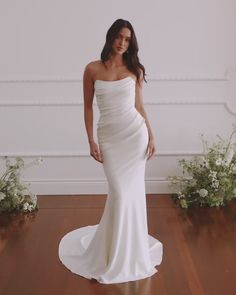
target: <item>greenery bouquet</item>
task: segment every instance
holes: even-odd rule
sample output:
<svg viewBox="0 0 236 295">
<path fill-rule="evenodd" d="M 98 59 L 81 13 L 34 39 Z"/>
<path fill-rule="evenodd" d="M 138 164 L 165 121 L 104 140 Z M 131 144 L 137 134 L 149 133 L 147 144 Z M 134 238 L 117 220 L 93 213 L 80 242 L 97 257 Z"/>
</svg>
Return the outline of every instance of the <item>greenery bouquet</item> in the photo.
<svg viewBox="0 0 236 295">
<path fill-rule="evenodd" d="M 29 188 L 30 184 L 25 184 L 21 179 L 21 170 L 26 169 L 33 165 L 42 163 L 42 159 L 40 157 L 35 161 L 33 161 L 26 165 L 21 157 L 16 157 L 15 164 L 11 164 L 9 159 L 5 156 L 6 164 L 6 170 L 0 179 L 0 211 L 10 212 L 21 211 L 26 212 L 30 212 L 38 209 L 37 200 L 37 196 L 30 191 Z"/>
<path fill-rule="evenodd" d="M 236 125 L 233 123 L 233 130 L 228 140 L 226 140 L 217 135 L 219 141 L 211 146 L 209 146 L 207 141 L 204 138 L 202 133 L 201 136 L 204 151 L 202 156 L 194 156 L 193 160 L 189 160 L 183 159 L 179 160 L 179 164 L 182 168 L 183 176 L 167 176 L 170 181 L 170 186 L 173 186 L 177 188 L 177 192 L 172 194 L 172 196 L 179 204 L 183 208 L 187 208 L 192 205 L 201 206 L 224 206 L 229 201 L 236 197 L 236 144 L 233 140 L 233 136 L 236 132 Z"/>
</svg>

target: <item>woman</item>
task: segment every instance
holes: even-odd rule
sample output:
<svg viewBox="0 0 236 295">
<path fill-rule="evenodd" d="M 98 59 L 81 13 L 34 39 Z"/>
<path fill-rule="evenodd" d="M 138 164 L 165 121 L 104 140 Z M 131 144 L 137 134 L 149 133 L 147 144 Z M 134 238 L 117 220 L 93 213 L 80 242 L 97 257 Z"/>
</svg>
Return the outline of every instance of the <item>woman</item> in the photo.
<svg viewBox="0 0 236 295">
<path fill-rule="evenodd" d="M 99 224 L 79 228 L 69 233 L 61 240 L 59 248 L 59 256 L 63 264 L 73 272 L 90 279 L 95 278 L 98 282 L 106 284 L 132 281 L 149 277 L 158 271 L 155 266 L 160 264 L 162 260 L 162 243 L 152 236 L 148 235 L 146 209 L 145 181 L 144 183 L 146 160 L 151 158 L 155 152 L 155 147 L 153 133 L 142 102 L 142 84 L 145 79 L 145 68 L 139 61 L 138 54 L 138 46 L 134 30 L 130 22 L 122 19 L 117 19 L 108 30 L 104 47 L 101 54 L 101 60 L 91 62 L 85 67 L 83 80 L 84 92 L 84 119 L 90 147 L 90 154 L 97 161 L 102 163 L 107 180 L 109 189 L 106 203 L 102 217 Z M 97 126 L 98 145 L 94 139 L 93 126 L 93 110 L 92 106 L 94 94 L 96 95 L 100 116 Z"/>
</svg>

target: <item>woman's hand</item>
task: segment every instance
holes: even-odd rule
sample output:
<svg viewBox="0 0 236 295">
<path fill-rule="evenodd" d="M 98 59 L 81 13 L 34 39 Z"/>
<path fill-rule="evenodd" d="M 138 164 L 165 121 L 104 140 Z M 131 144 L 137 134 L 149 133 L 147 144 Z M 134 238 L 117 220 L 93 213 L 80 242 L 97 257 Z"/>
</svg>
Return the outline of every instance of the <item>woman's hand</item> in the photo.
<svg viewBox="0 0 236 295">
<path fill-rule="evenodd" d="M 90 155 L 96 160 L 101 163 L 103 162 L 102 155 L 102 154 L 99 150 L 98 145 L 94 142 L 90 142 Z"/>
<path fill-rule="evenodd" d="M 155 146 L 154 139 L 153 137 L 149 137 L 149 140 L 147 149 L 147 153 L 148 157 L 147 160 L 148 160 L 153 156 L 155 155 L 156 148 Z"/>
</svg>

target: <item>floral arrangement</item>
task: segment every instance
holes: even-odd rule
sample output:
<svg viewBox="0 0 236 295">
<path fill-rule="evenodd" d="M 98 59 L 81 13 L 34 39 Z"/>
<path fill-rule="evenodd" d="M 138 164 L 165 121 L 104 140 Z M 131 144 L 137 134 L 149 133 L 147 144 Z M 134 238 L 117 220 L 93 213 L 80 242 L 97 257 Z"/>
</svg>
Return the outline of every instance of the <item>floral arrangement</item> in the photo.
<svg viewBox="0 0 236 295">
<path fill-rule="evenodd" d="M 30 212 L 38 209 L 37 200 L 37 196 L 30 191 L 29 192 L 29 188 L 30 184 L 25 184 L 21 179 L 21 170 L 26 169 L 33 165 L 43 163 L 41 158 L 36 159 L 36 161 L 33 161 L 26 165 L 21 157 L 16 157 L 15 164 L 11 164 L 9 159 L 5 156 L 6 165 L 6 169 L 5 173 L 1 176 L 0 181 L 0 211 L 10 212 L 19 211 L 26 212 Z"/>
<path fill-rule="evenodd" d="M 233 136 L 236 132 L 236 125 L 233 123 L 233 130 L 228 140 L 225 140 L 218 135 L 219 141 L 211 146 L 209 146 L 207 141 L 204 138 L 202 133 L 201 137 L 203 145 L 203 156 L 194 156 L 193 160 L 188 161 L 184 159 L 179 160 L 179 164 L 182 168 L 183 176 L 167 176 L 170 181 L 170 185 L 178 188 L 178 192 L 171 195 L 182 208 L 187 208 L 192 205 L 201 206 L 208 206 L 213 207 L 224 206 L 229 201 L 236 197 L 236 142 L 233 143 Z"/>
</svg>

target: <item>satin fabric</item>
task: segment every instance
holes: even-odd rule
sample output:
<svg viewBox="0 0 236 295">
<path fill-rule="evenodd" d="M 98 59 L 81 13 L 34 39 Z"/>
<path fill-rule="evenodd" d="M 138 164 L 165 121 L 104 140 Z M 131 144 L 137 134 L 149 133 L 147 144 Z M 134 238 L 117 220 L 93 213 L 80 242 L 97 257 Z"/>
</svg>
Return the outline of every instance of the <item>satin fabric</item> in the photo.
<svg viewBox="0 0 236 295">
<path fill-rule="evenodd" d="M 62 263 L 71 271 L 88 279 L 94 279 L 103 284 L 119 283 L 137 280 L 152 276 L 158 271 L 155 266 L 161 264 L 163 253 L 163 245 L 159 240 L 148 234 L 145 187 L 145 168 L 147 157 L 148 132 L 145 120 L 135 108 L 135 80 L 129 76 L 120 80 L 112 81 L 96 80 L 94 85 L 96 97 L 100 115 L 97 125 L 98 144 L 103 157 L 103 166 L 108 184 L 108 192 L 105 207 L 99 224 L 91 225 L 76 229 L 66 234 L 59 243 L 59 257 Z"/>
</svg>

